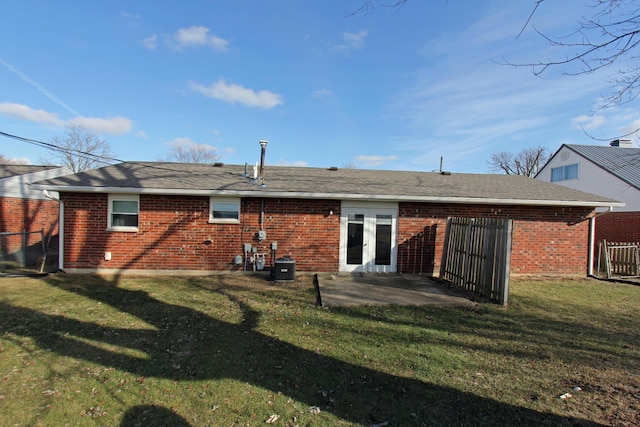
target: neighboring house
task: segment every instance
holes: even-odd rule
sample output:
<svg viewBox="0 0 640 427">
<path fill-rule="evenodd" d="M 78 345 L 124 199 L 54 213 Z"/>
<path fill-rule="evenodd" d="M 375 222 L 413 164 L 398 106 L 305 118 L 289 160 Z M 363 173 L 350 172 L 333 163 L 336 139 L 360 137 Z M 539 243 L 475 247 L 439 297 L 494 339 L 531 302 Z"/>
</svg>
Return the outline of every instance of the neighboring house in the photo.
<svg viewBox="0 0 640 427">
<path fill-rule="evenodd" d="M 612 242 L 640 242 L 640 148 L 633 148 L 630 140 L 615 140 L 608 146 L 573 145 L 563 144 L 536 176 L 538 180 L 556 183 L 571 188 L 597 194 L 623 202 L 624 206 L 614 208 L 611 212 L 599 213 L 595 222 L 595 241 L 605 240 Z"/>
<path fill-rule="evenodd" d="M 0 253 L 3 260 L 9 260 L 23 263 L 28 258 L 25 252 L 25 248 L 30 248 L 42 255 L 43 234 L 45 246 L 47 242 L 53 242 L 56 250 L 57 242 L 58 226 L 59 204 L 44 194 L 42 190 L 35 190 L 31 187 L 31 183 L 40 180 L 53 178 L 73 173 L 68 168 L 55 166 L 41 166 L 8 164 L 0 166 Z M 57 193 L 53 193 L 52 197 L 57 197 Z"/>
<path fill-rule="evenodd" d="M 218 271 L 239 271 L 269 266 L 286 256 L 291 257 L 298 271 L 389 272 L 438 274 L 447 220 L 450 216 L 514 218 L 511 272 L 515 274 L 543 274 L 586 275 L 590 254 L 590 219 L 596 207 L 618 206 L 614 200 L 519 176 L 326 168 L 290 167 L 260 167 L 260 173 L 247 173 L 247 166 L 140 162 L 127 162 L 94 170 L 39 182 L 37 189 L 60 192 L 63 223 L 61 268 L 70 273 L 112 273 L 199 274 Z"/>
</svg>

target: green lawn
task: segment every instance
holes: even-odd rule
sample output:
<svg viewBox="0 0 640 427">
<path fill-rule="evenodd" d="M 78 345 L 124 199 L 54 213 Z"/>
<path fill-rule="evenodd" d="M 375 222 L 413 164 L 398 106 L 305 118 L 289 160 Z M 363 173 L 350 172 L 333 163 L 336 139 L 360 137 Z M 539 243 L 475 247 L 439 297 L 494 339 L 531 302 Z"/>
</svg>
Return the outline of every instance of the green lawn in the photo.
<svg viewBox="0 0 640 427">
<path fill-rule="evenodd" d="M 204 278 L 106 278 L 57 274 L 42 278 L 0 278 L 0 417 L 3 425 L 142 426 L 164 425 L 227 426 L 264 425 L 268 420 L 279 426 L 458 425 L 640 425 L 640 286 L 591 280 L 512 281 L 509 309 L 483 303 L 470 308 L 418 307 L 368 307 L 329 309 L 316 307 L 312 277 L 299 275 L 295 283 L 275 284 L 256 276 L 227 275 Z"/>
</svg>

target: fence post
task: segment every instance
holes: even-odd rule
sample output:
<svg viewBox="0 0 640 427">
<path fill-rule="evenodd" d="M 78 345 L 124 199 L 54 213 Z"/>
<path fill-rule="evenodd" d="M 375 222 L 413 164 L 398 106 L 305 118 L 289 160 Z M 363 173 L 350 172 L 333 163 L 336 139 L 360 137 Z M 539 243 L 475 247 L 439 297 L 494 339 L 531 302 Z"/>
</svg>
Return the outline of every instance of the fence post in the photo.
<svg viewBox="0 0 640 427">
<path fill-rule="evenodd" d="M 463 279 L 464 289 L 469 291 L 469 284 L 471 280 L 470 275 L 472 273 L 471 268 L 471 258 L 469 255 L 471 252 L 471 241 L 473 226 L 475 222 L 473 218 L 470 218 L 467 226 L 465 232 L 465 239 L 466 243 L 465 248 L 465 259 L 463 264 L 464 266 L 463 268 L 464 272 Z"/>
<path fill-rule="evenodd" d="M 22 233 L 22 256 L 23 254 L 22 263 L 22 267 L 26 267 L 27 261 L 27 246 L 28 232 L 24 231 Z"/>
<path fill-rule="evenodd" d="M 504 306 L 508 306 L 510 279 L 510 269 L 511 249 L 512 243 L 513 219 L 507 219 L 505 226 L 505 237 L 503 241 L 504 249 L 501 253 L 504 255 L 504 261 L 501 269 L 500 270 L 502 278 L 502 291 L 499 300 L 500 304 Z"/>
<path fill-rule="evenodd" d="M 449 256 L 448 258 L 449 250 L 449 244 L 451 224 L 452 219 L 450 216 L 447 221 L 444 238 L 444 244 L 441 262 L 440 267 L 439 277 L 444 278 L 447 267 Z"/>
</svg>

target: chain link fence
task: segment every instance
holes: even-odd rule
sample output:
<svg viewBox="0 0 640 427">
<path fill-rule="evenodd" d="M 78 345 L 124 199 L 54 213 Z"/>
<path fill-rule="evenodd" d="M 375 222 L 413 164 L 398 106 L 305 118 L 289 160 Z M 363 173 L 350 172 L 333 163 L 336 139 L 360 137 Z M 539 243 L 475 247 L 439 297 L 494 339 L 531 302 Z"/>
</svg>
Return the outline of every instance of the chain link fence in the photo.
<svg viewBox="0 0 640 427">
<path fill-rule="evenodd" d="M 52 235 L 45 236 L 44 229 L 37 231 L 7 232 L 0 232 L 0 273 L 5 274 L 21 274 L 44 273 L 56 270 L 58 254 L 57 247 L 51 247 Z"/>
</svg>

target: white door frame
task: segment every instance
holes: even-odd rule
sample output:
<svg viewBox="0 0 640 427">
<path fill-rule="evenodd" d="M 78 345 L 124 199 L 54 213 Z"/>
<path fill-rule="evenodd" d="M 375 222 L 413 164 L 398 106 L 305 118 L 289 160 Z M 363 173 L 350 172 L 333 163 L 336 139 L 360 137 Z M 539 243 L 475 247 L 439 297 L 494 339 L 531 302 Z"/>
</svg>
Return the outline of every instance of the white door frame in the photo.
<svg viewBox="0 0 640 427">
<path fill-rule="evenodd" d="M 396 272 L 397 266 L 397 227 L 398 207 L 398 203 L 386 203 L 343 201 L 341 207 L 340 230 L 339 267 L 339 272 Z M 364 221 L 364 239 L 362 264 L 347 264 L 348 220 L 349 214 L 358 214 L 363 215 Z M 375 265 L 376 219 L 376 215 L 386 215 L 391 216 L 391 257 L 389 265 Z"/>
</svg>

